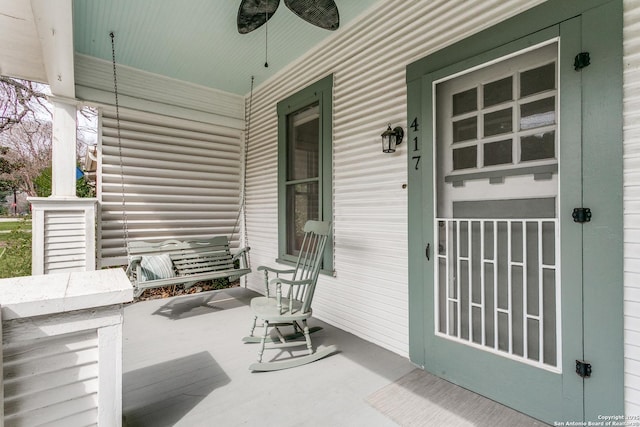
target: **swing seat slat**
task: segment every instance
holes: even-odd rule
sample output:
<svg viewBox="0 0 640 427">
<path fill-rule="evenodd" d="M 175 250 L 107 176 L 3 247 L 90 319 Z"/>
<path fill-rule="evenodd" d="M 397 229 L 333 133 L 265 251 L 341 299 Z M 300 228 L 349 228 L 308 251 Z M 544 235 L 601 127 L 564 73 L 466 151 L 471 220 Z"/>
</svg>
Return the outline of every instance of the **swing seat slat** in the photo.
<svg viewBox="0 0 640 427">
<path fill-rule="evenodd" d="M 201 281 L 228 278 L 234 280 L 252 271 L 248 266 L 247 255 L 249 248 L 242 248 L 232 254 L 227 236 L 218 236 L 210 239 L 186 241 L 174 240 L 159 242 L 133 241 L 128 243 L 129 261 L 127 272 L 134 288 L 135 295 L 139 296 L 146 289 L 156 288 L 178 284 L 184 284 L 185 289 Z M 169 272 L 171 277 L 159 277 L 150 279 L 146 277 L 149 273 L 145 270 L 145 259 L 149 263 L 153 258 L 164 257 L 164 263 L 168 262 L 167 255 L 170 260 Z"/>
</svg>

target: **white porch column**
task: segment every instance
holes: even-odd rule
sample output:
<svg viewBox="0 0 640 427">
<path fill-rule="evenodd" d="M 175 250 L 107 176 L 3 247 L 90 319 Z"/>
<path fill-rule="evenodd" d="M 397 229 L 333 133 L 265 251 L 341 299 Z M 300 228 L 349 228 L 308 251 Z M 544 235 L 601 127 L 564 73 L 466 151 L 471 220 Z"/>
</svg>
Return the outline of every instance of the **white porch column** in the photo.
<svg viewBox="0 0 640 427">
<path fill-rule="evenodd" d="M 52 139 L 52 195 L 47 198 L 29 198 L 32 205 L 32 275 L 47 274 L 56 272 L 87 271 L 95 270 L 95 227 L 96 199 L 83 199 L 76 197 L 76 156 L 77 100 L 54 96 L 49 98 L 54 107 Z"/>
<path fill-rule="evenodd" d="M 53 95 L 49 99 L 54 106 L 52 141 L 52 193 L 50 198 L 31 198 L 33 216 L 32 227 L 32 275 L 57 272 L 82 271 L 95 270 L 95 211 L 96 199 L 81 199 L 76 197 L 76 112 L 78 103 L 75 98 L 74 57 L 73 40 L 73 7 L 72 0 L 30 0 L 33 17 L 42 51 L 45 73 Z"/>
<path fill-rule="evenodd" d="M 48 98 L 54 107 L 53 122 L 52 149 L 52 192 L 51 197 L 76 197 L 76 148 L 77 108 L 75 100 L 68 100 L 64 98 L 54 97 Z"/>
</svg>

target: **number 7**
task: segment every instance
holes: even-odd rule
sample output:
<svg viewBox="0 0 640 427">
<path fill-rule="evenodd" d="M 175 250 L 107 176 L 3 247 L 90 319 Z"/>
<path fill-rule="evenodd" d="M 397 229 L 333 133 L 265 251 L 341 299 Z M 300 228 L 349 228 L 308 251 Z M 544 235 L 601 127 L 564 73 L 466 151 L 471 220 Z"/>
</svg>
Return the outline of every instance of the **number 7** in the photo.
<svg viewBox="0 0 640 427">
<path fill-rule="evenodd" d="M 421 158 L 421 156 L 415 156 L 411 158 L 414 160 L 416 160 L 415 166 L 415 170 L 419 170 L 419 165 Z"/>
</svg>

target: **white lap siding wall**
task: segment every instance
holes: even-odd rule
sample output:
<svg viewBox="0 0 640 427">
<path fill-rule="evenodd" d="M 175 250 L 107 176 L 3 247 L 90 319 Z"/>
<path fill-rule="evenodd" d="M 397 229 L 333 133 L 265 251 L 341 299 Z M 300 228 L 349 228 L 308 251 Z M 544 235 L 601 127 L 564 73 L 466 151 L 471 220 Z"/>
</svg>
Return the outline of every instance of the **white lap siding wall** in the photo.
<svg viewBox="0 0 640 427">
<path fill-rule="evenodd" d="M 232 247 L 239 247 L 242 225 L 237 223 L 241 193 L 244 117 L 243 97 L 182 82 L 122 66 L 118 66 L 119 124 L 114 106 L 113 71 L 110 63 L 82 56 L 76 56 L 76 91 L 80 98 L 98 103 L 100 112 L 97 188 L 100 205 L 98 212 L 98 266 L 126 264 L 123 224 L 126 218 L 129 240 L 161 241 L 168 239 L 194 239 L 225 235 L 232 239 Z M 124 190 L 121 177 L 124 173 Z"/>
<path fill-rule="evenodd" d="M 407 127 L 405 68 L 407 64 L 540 3 L 540 1 L 413 1 L 395 0 L 381 2 L 369 12 L 254 91 L 247 172 L 247 232 L 253 266 L 274 264 L 277 257 L 277 102 L 328 75 L 333 74 L 333 204 L 335 277 L 321 276 L 314 301 L 314 316 L 399 354 L 408 356 L 408 306 L 407 207 L 407 151 L 411 143 L 405 141 L 395 154 L 382 154 L 380 136 L 388 125 Z M 263 288 L 261 275 L 254 273 L 249 277 L 249 286 L 259 291 Z"/>
</svg>

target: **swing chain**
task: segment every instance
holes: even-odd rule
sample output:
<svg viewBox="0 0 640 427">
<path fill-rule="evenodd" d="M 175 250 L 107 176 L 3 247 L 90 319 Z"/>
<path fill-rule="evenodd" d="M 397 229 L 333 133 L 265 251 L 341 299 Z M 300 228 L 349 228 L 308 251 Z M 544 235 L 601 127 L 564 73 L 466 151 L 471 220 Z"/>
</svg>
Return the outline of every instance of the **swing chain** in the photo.
<svg viewBox="0 0 640 427">
<path fill-rule="evenodd" d="M 239 228 L 241 215 L 242 216 L 242 220 L 244 232 L 243 239 L 243 246 L 246 247 L 248 246 L 246 211 L 246 191 L 247 169 L 247 165 L 249 148 L 249 143 L 251 124 L 251 117 L 254 82 L 254 75 L 251 78 L 251 84 L 248 111 L 245 111 L 246 121 L 246 126 L 244 142 L 242 177 L 242 188 L 240 206 L 236 220 L 229 240 L 232 241 L 237 229 Z M 247 263 L 249 267 L 251 265 L 250 258 L 250 252 L 247 252 Z"/>
<path fill-rule="evenodd" d="M 129 239 L 128 220 L 126 212 L 125 197 L 125 184 L 121 137 L 119 105 L 116 68 L 115 45 L 115 36 L 113 31 L 110 33 L 112 53 L 113 76 L 116 114 L 116 125 L 118 145 L 119 163 L 121 175 L 121 181 L 122 201 L 121 205 L 122 209 L 123 231 L 124 235 L 124 246 L 128 259 L 130 254 L 127 242 L 128 243 Z"/>
</svg>

